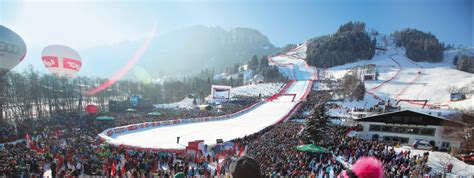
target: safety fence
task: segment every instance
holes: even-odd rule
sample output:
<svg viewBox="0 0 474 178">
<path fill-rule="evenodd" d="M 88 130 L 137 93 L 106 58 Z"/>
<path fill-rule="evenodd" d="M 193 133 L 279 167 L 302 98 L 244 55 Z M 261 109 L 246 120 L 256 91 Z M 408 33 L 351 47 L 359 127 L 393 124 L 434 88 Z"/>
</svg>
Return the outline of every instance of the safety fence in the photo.
<svg viewBox="0 0 474 178">
<path fill-rule="evenodd" d="M 222 116 L 214 117 L 210 117 L 187 119 L 180 119 L 163 121 L 149 122 L 134 124 L 112 128 L 107 129 L 102 132 L 98 135 L 100 140 L 119 147 L 131 150 L 145 151 L 150 152 L 172 152 L 180 154 L 186 153 L 186 149 L 182 148 L 177 149 L 157 148 L 150 148 L 138 146 L 128 145 L 121 142 L 111 137 L 114 135 L 126 132 L 135 131 L 140 129 L 155 128 L 185 124 L 205 122 L 225 120 L 232 119 L 249 112 L 262 105 L 263 104 L 267 103 L 267 101 L 261 101 L 238 112 Z M 293 113 L 297 111 L 302 101 L 298 101 L 298 102 L 288 113 L 275 123 L 276 124 L 282 123 L 287 121 Z M 279 93 L 286 92 L 293 83 L 294 81 L 288 83 Z M 302 97 L 305 97 L 311 88 L 311 81 L 308 88 L 307 86 L 305 93 Z"/>
<path fill-rule="evenodd" d="M 181 119 L 161 121 L 140 123 L 138 124 L 134 124 L 112 128 L 107 129 L 99 134 L 99 139 L 113 145 L 128 149 L 144 151 L 159 152 L 169 152 L 184 153 L 186 149 L 174 149 L 152 148 L 147 148 L 135 146 L 124 144 L 119 141 L 112 138 L 113 135 L 116 134 L 133 131 L 141 129 L 152 128 L 156 128 L 177 125 L 195 123 L 204 122 L 225 120 L 234 118 L 249 112 L 261 105 L 265 103 L 265 101 L 261 101 L 240 111 L 230 114 L 221 116 L 213 117 L 194 118 L 188 119 Z"/>
</svg>

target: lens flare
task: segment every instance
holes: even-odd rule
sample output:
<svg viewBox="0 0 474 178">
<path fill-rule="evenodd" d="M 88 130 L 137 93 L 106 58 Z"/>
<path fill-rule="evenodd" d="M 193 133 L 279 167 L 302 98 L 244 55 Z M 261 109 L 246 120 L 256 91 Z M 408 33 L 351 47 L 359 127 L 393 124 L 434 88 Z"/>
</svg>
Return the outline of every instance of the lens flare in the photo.
<svg viewBox="0 0 474 178">
<path fill-rule="evenodd" d="M 152 77 L 148 71 L 142 67 L 140 66 L 135 66 L 132 71 L 134 75 L 137 80 L 143 83 L 148 84 L 152 82 Z"/>
<path fill-rule="evenodd" d="M 134 54 L 123 67 L 110 78 L 110 79 L 99 86 L 90 90 L 85 93 L 85 95 L 90 96 L 95 94 L 107 88 L 112 85 L 119 80 L 125 75 L 133 68 L 143 55 L 146 51 L 151 43 L 156 33 L 156 23 L 155 23 L 152 30 L 150 34 L 145 40 L 141 46 L 137 49 Z"/>
</svg>

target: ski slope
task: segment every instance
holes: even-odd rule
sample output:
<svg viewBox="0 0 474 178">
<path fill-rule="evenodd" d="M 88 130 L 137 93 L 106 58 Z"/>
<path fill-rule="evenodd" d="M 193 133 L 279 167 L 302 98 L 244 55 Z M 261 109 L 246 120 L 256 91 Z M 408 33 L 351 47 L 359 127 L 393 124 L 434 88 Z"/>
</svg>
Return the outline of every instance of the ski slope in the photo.
<svg viewBox="0 0 474 178">
<path fill-rule="evenodd" d="M 281 71 L 285 71 L 294 76 L 291 79 L 297 80 L 289 83 L 290 86 L 284 88 L 271 100 L 263 101 L 255 106 L 238 114 L 220 117 L 220 119 L 211 119 L 202 118 L 203 122 L 191 122 L 188 120 L 185 122 L 175 122 L 178 124 L 160 124 L 160 126 L 154 125 L 150 123 L 108 129 L 99 134 L 100 138 L 105 140 L 111 144 L 140 148 L 170 150 L 182 150 L 186 148 L 188 142 L 199 140 L 204 140 L 204 144 L 215 145 L 218 138 L 227 141 L 255 133 L 269 126 L 285 121 L 307 95 L 312 87 L 313 79 L 317 79 L 317 73 L 315 68 L 309 67 L 303 59 L 306 49 L 304 44 L 285 54 L 268 58 L 272 65 L 277 65 Z M 178 144 L 177 137 L 181 138 Z"/>
<path fill-rule="evenodd" d="M 428 100 L 428 107 L 437 105 L 445 109 L 466 109 L 474 107 L 474 101 L 471 95 L 465 100 L 453 102 L 450 101 L 450 94 L 446 88 L 453 86 L 458 88 L 465 87 L 473 88 L 474 84 L 474 75 L 462 71 L 456 70 L 452 64 L 452 59 L 455 55 L 448 55 L 449 51 L 445 53 L 444 61 L 439 63 L 419 62 L 412 62 L 405 54 L 405 50 L 400 48 L 389 47 L 387 52 L 377 54 L 372 60 L 362 60 L 357 62 L 330 68 L 325 72 L 335 78 L 341 78 L 355 66 L 361 66 L 375 63 L 379 76 L 377 81 L 364 81 L 367 93 L 363 102 L 345 103 L 354 107 L 371 107 L 380 100 L 386 100 L 391 99 L 392 101 L 401 99 L 404 100 Z M 405 108 L 418 109 L 423 105 L 419 102 L 407 101 L 399 102 L 399 105 Z"/>
<path fill-rule="evenodd" d="M 128 131 L 107 136 L 107 130 L 103 132 L 99 135 L 110 143 L 118 145 L 124 145 L 142 148 L 167 149 L 185 149 L 189 141 L 202 140 L 207 144 L 215 144 L 217 139 L 222 139 L 226 141 L 246 136 L 257 132 L 271 125 L 281 122 L 286 119 L 288 115 L 298 103 L 300 99 L 304 98 L 311 88 L 311 81 L 296 81 L 287 89 L 286 94 L 296 94 L 296 98 L 293 102 L 293 96 L 283 95 L 273 101 L 264 101 L 264 103 L 243 114 L 222 120 L 193 123 L 189 123 L 170 125 L 159 127 L 150 127 Z M 177 143 L 177 137 L 180 137 L 180 143 Z"/>
<path fill-rule="evenodd" d="M 317 74 L 318 73 L 316 68 L 308 65 L 304 59 L 306 58 L 306 52 L 307 48 L 306 43 L 303 44 L 286 53 L 271 57 L 269 57 L 269 65 L 273 65 L 278 67 L 279 71 L 285 76 L 292 80 L 317 80 L 318 77 Z"/>
<path fill-rule="evenodd" d="M 119 143 L 139 147 L 149 148 L 184 149 L 189 141 L 203 140 L 207 144 L 215 144 L 217 139 L 222 139 L 226 141 L 246 136 L 259 131 L 267 127 L 280 121 L 297 104 L 294 102 L 268 102 L 256 108 L 252 111 L 238 117 L 225 120 L 176 125 L 157 128 L 138 130 L 115 135 L 113 138 L 119 141 Z M 177 137 L 180 137 L 180 144 L 176 143 Z"/>
</svg>

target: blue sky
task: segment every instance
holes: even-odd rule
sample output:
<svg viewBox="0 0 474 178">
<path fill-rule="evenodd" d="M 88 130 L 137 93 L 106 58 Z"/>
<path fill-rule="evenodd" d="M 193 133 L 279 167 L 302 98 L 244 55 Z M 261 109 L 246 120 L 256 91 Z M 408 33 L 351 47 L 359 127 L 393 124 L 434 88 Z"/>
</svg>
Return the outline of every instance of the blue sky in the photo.
<svg viewBox="0 0 474 178">
<path fill-rule="evenodd" d="M 20 33 L 28 43 L 35 45 L 44 45 L 48 43 L 68 43 L 79 48 L 84 48 L 130 40 L 137 40 L 143 38 L 156 22 L 159 34 L 193 25 L 221 26 L 225 28 L 240 27 L 248 27 L 257 29 L 267 36 L 277 46 L 283 46 L 289 43 L 301 42 L 312 37 L 334 33 L 340 25 L 348 21 L 361 21 L 366 22 L 368 29 L 372 28 L 384 33 L 390 33 L 396 30 L 409 27 L 431 32 L 444 42 L 473 46 L 473 3 L 469 0 L 372 0 L 354 1 L 350 0 L 312 1 L 273 0 L 253 1 L 193 1 L 189 0 L 169 1 L 148 1 L 74 0 L 65 2 L 53 1 L 36 1 L 32 0 L 20 1 L 0 0 L 0 23 Z"/>
<path fill-rule="evenodd" d="M 159 34 L 194 25 L 221 26 L 225 28 L 240 27 L 248 27 L 257 29 L 269 37 L 270 41 L 278 47 L 290 43 L 302 42 L 311 37 L 334 33 L 340 25 L 348 21 L 361 21 L 366 22 L 368 28 L 377 30 L 387 34 L 400 29 L 409 27 L 431 32 L 437 36 L 441 41 L 469 46 L 474 46 L 473 41 L 473 3 L 469 0 L 351 0 L 310 1 L 292 0 L 236 1 L 201 0 L 155 1 L 70 0 L 66 2 L 52 1 L 37 1 L 31 0 L 21 1 L 0 0 L 0 23 L 14 30 L 22 36 L 29 45 L 40 46 L 54 43 L 68 44 L 78 49 L 142 39 L 151 29 L 156 22 Z"/>
</svg>

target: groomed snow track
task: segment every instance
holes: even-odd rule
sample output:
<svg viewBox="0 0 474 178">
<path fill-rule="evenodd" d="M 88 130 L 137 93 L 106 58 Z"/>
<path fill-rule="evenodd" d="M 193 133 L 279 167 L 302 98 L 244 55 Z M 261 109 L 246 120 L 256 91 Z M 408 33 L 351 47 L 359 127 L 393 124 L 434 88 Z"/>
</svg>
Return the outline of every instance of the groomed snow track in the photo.
<svg viewBox="0 0 474 178">
<path fill-rule="evenodd" d="M 99 137 L 111 144 L 132 149 L 140 150 L 159 151 L 184 152 L 188 142 L 199 140 L 204 140 L 205 144 L 215 144 L 217 139 L 222 139 L 226 141 L 246 136 L 259 131 L 269 126 L 286 121 L 298 107 L 301 100 L 305 98 L 312 86 L 312 81 L 295 81 L 290 83 L 286 90 L 273 100 L 260 102 L 248 108 L 233 114 L 217 117 L 171 120 L 173 121 L 150 122 L 130 125 L 108 129 L 99 134 Z M 177 143 L 177 137 L 180 137 L 180 143 Z M 296 96 L 292 95 L 285 94 L 296 94 Z"/>
<path fill-rule="evenodd" d="M 290 75 L 292 80 L 278 93 L 267 99 L 236 113 L 218 117 L 197 118 L 189 119 L 183 118 L 169 121 L 151 122 L 130 125 L 107 129 L 98 135 L 100 139 L 114 145 L 131 149 L 153 151 L 165 151 L 181 153 L 185 152 L 187 144 L 192 141 L 203 140 L 205 144 L 211 145 L 216 143 L 217 139 L 221 139 L 225 141 L 243 137 L 257 132 L 269 126 L 285 122 L 298 108 L 302 100 L 304 100 L 312 87 L 313 81 L 317 79 L 317 72 L 316 68 L 311 67 L 303 60 L 305 56 L 306 46 L 307 45 L 303 44 L 285 54 L 269 58 L 270 63 L 278 67 L 282 73 Z M 177 136 L 181 140 L 177 144 Z"/>
</svg>

